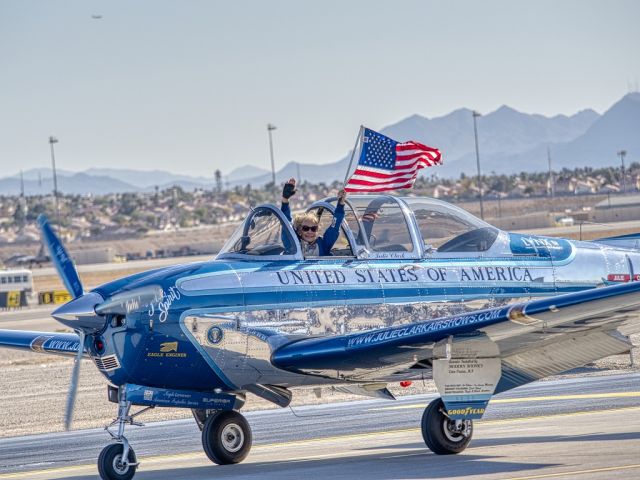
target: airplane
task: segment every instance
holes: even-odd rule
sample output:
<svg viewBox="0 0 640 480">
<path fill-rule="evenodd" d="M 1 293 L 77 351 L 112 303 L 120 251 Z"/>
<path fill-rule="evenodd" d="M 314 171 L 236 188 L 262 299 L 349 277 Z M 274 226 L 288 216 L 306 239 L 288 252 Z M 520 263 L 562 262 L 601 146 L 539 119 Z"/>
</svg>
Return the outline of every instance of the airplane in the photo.
<svg viewBox="0 0 640 480">
<path fill-rule="evenodd" d="M 190 408 L 202 435 L 203 450 L 215 464 L 234 464 L 246 459 L 252 444 L 251 428 L 240 411 L 249 392 L 282 407 L 288 406 L 297 387 L 326 388 L 393 400 L 388 384 L 433 378 L 440 396 L 425 407 L 420 426 L 426 446 L 436 454 L 456 454 L 465 450 L 473 436 L 473 421 L 482 417 L 492 396 L 547 376 L 557 374 L 607 356 L 631 351 L 629 335 L 640 332 L 640 252 L 637 235 L 585 241 L 504 232 L 447 202 L 421 197 L 402 197 L 383 194 L 353 194 L 348 197 L 345 218 L 331 256 L 304 258 L 293 227 L 276 205 L 255 206 L 213 260 L 151 270 L 119 279 L 85 292 L 73 263 L 44 216 L 37 220 L 54 263 L 73 299 L 51 315 L 76 333 L 33 332 L 0 330 L 0 346 L 75 357 L 65 415 L 65 427 L 71 423 L 81 358 L 89 357 L 109 381 L 108 398 L 118 405 L 116 419 L 106 428 L 113 440 L 99 453 L 98 469 L 102 479 L 132 479 L 140 463 L 125 435 L 126 425 L 141 425 L 136 417 L 153 407 Z M 319 216 L 321 231 L 332 222 L 337 198 L 329 197 L 306 208 Z"/>
<path fill-rule="evenodd" d="M 44 245 L 41 245 L 41 247 L 36 255 L 21 254 L 17 254 L 7 258 L 4 262 L 5 265 L 11 267 L 11 266 L 26 267 L 33 268 L 34 265 L 40 267 L 45 263 L 50 262 L 50 258 L 44 251 Z"/>
</svg>

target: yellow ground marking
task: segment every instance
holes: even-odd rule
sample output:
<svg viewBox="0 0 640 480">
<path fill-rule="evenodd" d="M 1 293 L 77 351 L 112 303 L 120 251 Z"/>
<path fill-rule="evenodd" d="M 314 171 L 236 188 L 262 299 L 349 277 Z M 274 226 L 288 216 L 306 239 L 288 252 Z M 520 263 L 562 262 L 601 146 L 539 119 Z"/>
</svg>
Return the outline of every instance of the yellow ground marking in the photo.
<svg viewBox="0 0 640 480">
<path fill-rule="evenodd" d="M 390 431 L 382 431 L 341 435 L 311 439 L 307 439 L 253 446 L 252 451 L 266 450 L 291 446 L 302 446 L 307 444 L 343 441 L 373 437 L 383 437 L 409 433 L 419 433 L 421 428 L 407 428 Z M 0 474 L 0 480 L 11 479 L 32 479 L 37 476 L 42 476 L 66 474 L 80 474 L 89 469 L 96 469 L 95 463 L 80 465 Z M 481 424 L 490 424 L 511 423 L 532 420 L 540 420 L 557 417 L 598 414 L 625 411 L 640 411 L 640 406 L 636 407 L 626 407 L 611 409 L 554 414 L 542 416 L 523 417 L 488 421 L 481 421 Z M 143 466 L 147 467 L 151 464 L 159 464 L 184 460 L 206 460 L 204 452 L 190 452 L 178 454 L 143 457 L 138 459 Z M 521 480 L 541 478 L 545 478 L 545 475 L 528 477 L 514 478 L 508 480 Z M 621 468 L 636 468 L 640 466 L 607 467 L 613 470 Z M 574 472 L 563 474 L 547 474 L 551 477 L 569 475 Z M 348 456 L 346 452 L 342 454 L 336 452 L 335 456 Z M 303 461 L 309 457 L 306 456 L 299 461 Z M 583 471 L 587 474 L 592 471 Z"/>
<path fill-rule="evenodd" d="M 593 394 L 582 394 L 562 395 L 550 396 L 528 397 L 517 398 L 495 399 L 491 399 L 490 404 L 524 403 L 529 402 L 543 401 L 566 400 L 591 399 L 618 398 L 627 398 L 640 397 L 640 391 L 634 391 L 630 392 L 605 393 Z M 424 408 L 427 406 L 424 402 L 419 404 L 413 404 L 394 406 L 373 408 L 368 411 L 400 410 L 405 409 Z"/>
<path fill-rule="evenodd" d="M 547 478 L 562 477 L 579 475 L 595 473 L 614 471 L 621 470 L 627 470 L 631 469 L 640 468 L 640 464 L 634 464 L 630 465 L 625 465 L 621 466 L 607 467 L 585 470 L 572 471 L 561 473 L 540 474 L 528 476 L 520 477 L 514 477 L 505 480 L 530 480 Z"/>
</svg>

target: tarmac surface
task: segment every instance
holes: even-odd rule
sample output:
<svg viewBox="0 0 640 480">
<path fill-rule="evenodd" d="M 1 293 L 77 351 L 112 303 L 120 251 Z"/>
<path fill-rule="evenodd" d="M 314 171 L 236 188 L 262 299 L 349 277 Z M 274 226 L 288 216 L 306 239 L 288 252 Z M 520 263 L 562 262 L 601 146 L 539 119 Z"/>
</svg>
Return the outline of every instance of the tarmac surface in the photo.
<svg viewBox="0 0 640 480">
<path fill-rule="evenodd" d="M 617 375 L 580 377 L 537 382 L 494 397 L 483 420 L 474 422 L 474 439 L 462 455 L 436 456 L 424 446 L 419 428 L 420 419 L 425 406 L 433 396 L 410 396 L 394 402 L 369 400 L 290 409 L 250 412 L 246 414 L 253 431 L 254 445 L 248 458 L 239 465 L 217 466 L 209 462 L 201 448 L 200 433 L 192 420 L 153 423 L 143 428 L 127 427 L 127 435 L 141 463 L 135 479 L 196 479 L 219 478 L 265 479 L 336 478 L 398 479 L 439 478 L 466 479 L 583 479 L 640 478 L 640 372 Z M 110 439 L 102 429 L 0 439 L 0 479 L 97 479 L 96 458 Z"/>
</svg>

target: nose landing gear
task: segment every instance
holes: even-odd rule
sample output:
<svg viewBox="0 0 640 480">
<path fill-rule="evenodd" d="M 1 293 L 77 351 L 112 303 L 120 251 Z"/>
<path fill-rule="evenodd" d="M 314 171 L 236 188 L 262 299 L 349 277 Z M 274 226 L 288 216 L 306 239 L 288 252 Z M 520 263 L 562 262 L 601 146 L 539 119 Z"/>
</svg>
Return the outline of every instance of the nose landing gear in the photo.
<svg viewBox="0 0 640 480">
<path fill-rule="evenodd" d="M 104 448 L 101 452 L 97 462 L 98 466 L 98 470 L 101 478 L 105 480 L 129 480 L 133 478 L 138 465 L 137 459 L 134 452 L 130 447 L 120 443 L 112 443 Z M 123 460 L 124 456 L 123 454 L 125 449 L 128 450 L 127 461 Z"/>
<path fill-rule="evenodd" d="M 149 410 L 155 408 L 152 406 L 146 407 L 135 413 L 130 415 L 130 411 L 132 404 L 126 400 L 123 390 L 118 397 L 118 416 L 112 423 L 104 428 L 110 435 L 114 441 L 103 449 L 99 455 L 97 464 L 100 477 L 104 480 L 131 480 L 135 474 L 136 470 L 139 465 L 135 453 L 124 434 L 126 424 L 138 426 L 143 426 L 143 424 L 134 420 L 134 418 Z M 112 432 L 110 428 L 117 424 L 118 428 L 117 433 Z"/>
</svg>

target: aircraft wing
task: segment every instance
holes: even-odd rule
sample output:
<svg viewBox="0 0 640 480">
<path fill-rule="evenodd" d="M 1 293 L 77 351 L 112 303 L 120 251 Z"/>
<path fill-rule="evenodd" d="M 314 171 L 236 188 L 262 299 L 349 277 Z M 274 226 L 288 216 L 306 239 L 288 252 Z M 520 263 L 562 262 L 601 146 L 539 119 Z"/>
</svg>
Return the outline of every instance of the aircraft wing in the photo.
<svg viewBox="0 0 640 480">
<path fill-rule="evenodd" d="M 640 281 L 535 300 L 522 303 L 371 331 L 340 336 L 304 339 L 282 345 L 272 353 L 271 361 L 277 367 L 296 372 L 357 381 L 380 379 L 382 375 L 406 373 L 410 369 L 420 372 L 419 368 L 429 368 L 439 360 L 455 358 L 486 358 L 499 359 L 499 379 L 494 394 L 541 378 L 571 369 L 610 355 L 628 352 L 632 346 L 626 335 L 640 331 Z"/>
<path fill-rule="evenodd" d="M 0 347 L 31 351 L 41 353 L 71 356 L 77 356 L 78 350 L 79 337 L 74 333 L 39 332 L 33 331 L 24 331 L 0 329 Z"/>
</svg>

